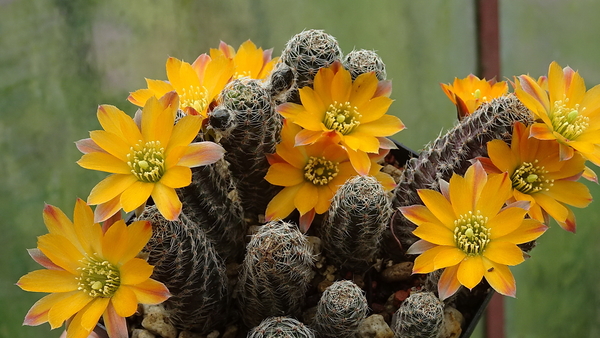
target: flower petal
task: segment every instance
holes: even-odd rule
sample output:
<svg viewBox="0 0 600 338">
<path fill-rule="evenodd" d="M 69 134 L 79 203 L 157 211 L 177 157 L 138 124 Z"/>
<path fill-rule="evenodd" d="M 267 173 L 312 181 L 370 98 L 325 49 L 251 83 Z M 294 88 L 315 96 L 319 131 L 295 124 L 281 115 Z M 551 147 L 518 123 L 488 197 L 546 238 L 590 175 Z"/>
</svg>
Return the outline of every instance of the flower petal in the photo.
<svg viewBox="0 0 600 338">
<path fill-rule="evenodd" d="M 98 322 L 100 317 L 104 312 L 109 304 L 110 298 L 97 297 L 91 302 L 81 311 L 80 311 L 76 317 L 81 315 L 79 323 L 84 329 L 89 331 L 93 330 Z M 77 323 L 75 317 L 71 324 Z"/>
<path fill-rule="evenodd" d="M 398 117 L 391 115 L 385 115 L 376 120 L 366 123 L 361 123 L 354 131 L 371 135 L 378 137 L 390 136 L 406 128 L 403 123 Z"/>
<path fill-rule="evenodd" d="M 426 251 L 435 247 L 437 247 L 437 245 L 428 242 L 420 239 L 411 245 L 408 249 L 406 253 L 407 254 L 420 254 Z"/>
<path fill-rule="evenodd" d="M 156 184 L 160 183 L 152 183 L 144 182 L 136 180 L 121 194 L 120 200 L 122 208 L 125 212 L 129 212 L 134 210 L 147 201 Z"/>
<path fill-rule="evenodd" d="M 77 290 L 78 286 L 78 281 L 76 280 L 74 275 L 67 271 L 59 270 L 48 270 L 45 269 L 41 270 L 35 270 L 21 277 L 17 283 L 17 286 L 26 291 L 37 292 L 68 292 Z"/>
<path fill-rule="evenodd" d="M 166 186 L 159 182 L 154 184 L 154 188 L 151 195 L 157 207 L 160 212 L 166 219 L 171 221 L 176 220 L 181 212 L 182 206 L 181 202 L 178 197 L 174 189 Z"/>
<path fill-rule="evenodd" d="M 196 138 L 199 131 L 201 127 L 202 121 L 202 117 L 197 115 L 186 115 L 177 122 L 174 127 L 167 147 L 166 148 L 166 152 L 169 152 L 170 148 L 180 146 L 187 146 Z"/>
<path fill-rule="evenodd" d="M 484 276 L 485 278 L 495 291 L 503 295 L 508 296 L 515 297 L 516 293 L 516 285 L 514 277 L 509 268 L 505 265 L 495 263 L 483 257 L 484 271 Z"/>
<path fill-rule="evenodd" d="M 494 238 L 495 241 L 503 241 L 512 243 L 517 244 L 525 243 L 536 239 L 548 229 L 548 227 L 539 221 L 532 219 L 525 219 L 519 227 L 515 230 L 501 237 Z"/>
<path fill-rule="evenodd" d="M 130 286 L 121 284 L 113 296 L 110 300 L 110 302 L 114 307 L 115 311 L 119 316 L 124 317 L 128 317 L 134 314 L 137 309 L 138 300 L 136 295 Z"/>
<path fill-rule="evenodd" d="M 414 262 L 413 269 L 413 273 L 417 273 L 422 274 L 429 273 L 435 270 L 435 266 L 434 261 L 436 256 L 441 252 L 445 250 L 446 247 L 435 245 L 429 249 L 425 251 L 416 258 Z"/>
<path fill-rule="evenodd" d="M 318 198 L 314 198 L 318 195 L 317 187 L 311 183 L 307 182 L 303 184 L 294 198 L 294 204 L 300 213 L 302 215 L 314 208 L 317 202 Z"/>
<path fill-rule="evenodd" d="M 294 198 L 297 193 L 302 186 L 301 184 L 294 186 L 285 188 L 278 193 L 269 203 L 265 212 L 265 217 L 266 221 L 282 219 L 286 217 L 296 208 L 294 202 Z"/>
<path fill-rule="evenodd" d="M 133 258 L 121 266 L 119 270 L 120 270 L 121 285 L 133 285 L 141 283 L 148 279 L 151 275 L 153 271 L 153 267 L 144 260 L 139 258 Z"/>
<path fill-rule="evenodd" d="M 196 142 L 191 144 L 187 147 L 185 152 L 183 156 L 176 165 L 193 168 L 204 165 L 211 164 L 216 162 L 223 157 L 225 151 L 223 147 L 213 142 L 204 141 L 206 142 Z"/>
<path fill-rule="evenodd" d="M 86 169 L 101 171 L 110 173 L 121 174 L 130 174 L 131 169 L 127 163 L 108 153 L 98 152 L 91 152 L 83 155 L 76 163 L 82 167 Z"/>
<path fill-rule="evenodd" d="M 494 217 L 488 220 L 487 225 L 488 229 L 490 229 L 490 239 L 493 240 L 506 235 L 516 230 L 522 223 L 527 210 L 520 208 L 512 207 L 510 208 L 506 208 L 499 213 Z"/>
<path fill-rule="evenodd" d="M 493 240 L 489 243 L 488 243 L 483 254 L 484 257 L 494 262 L 505 265 L 516 265 L 522 263 L 524 260 L 524 256 L 522 250 L 514 243 L 496 240 Z"/>
<path fill-rule="evenodd" d="M 119 316 L 116 312 L 112 303 L 109 303 L 103 315 L 104 324 L 105 324 L 108 335 L 112 338 L 127 338 L 129 337 L 126 320 L 124 317 Z"/>
<path fill-rule="evenodd" d="M 444 300 L 451 296 L 457 292 L 461 285 L 457 277 L 457 274 L 459 266 L 458 265 L 452 266 L 445 269 L 441 275 L 438 284 L 438 293 L 440 300 Z"/>
<path fill-rule="evenodd" d="M 133 184 L 138 181 L 136 177 L 130 173 L 126 174 L 117 174 L 109 175 L 97 184 L 91 191 L 87 201 L 91 205 L 95 205 L 105 203 L 113 199 L 121 194 Z"/>
<path fill-rule="evenodd" d="M 48 321 L 53 329 L 60 326 L 64 323 L 63 322 L 71 317 L 95 299 L 84 292 L 77 291 L 75 292 L 71 292 L 69 296 L 63 298 L 52 306 L 52 307 L 48 313 Z"/>
<path fill-rule="evenodd" d="M 413 232 L 413 234 L 424 240 L 428 241 L 428 242 L 440 245 L 455 246 L 454 237 L 453 231 L 446 227 L 444 227 L 434 223 L 423 223 L 416 228 Z"/>
<path fill-rule="evenodd" d="M 469 256 L 463 260 L 458 267 L 457 276 L 460 283 L 469 289 L 471 289 L 479 283 L 483 277 L 484 273 L 484 267 L 483 262 L 481 256 Z"/>
<path fill-rule="evenodd" d="M 94 222 L 102 222 L 106 220 L 116 214 L 121 208 L 120 197 L 120 194 L 114 198 L 104 203 L 97 205 L 94 211 Z"/>
<path fill-rule="evenodd" d="M 172 188 L 180 188 L 185 187 L 191 184 L 192 178 L 192 172 L 190 168 L 185 166 L 176 166 L 168 169 L 162 177 L 161 176 L 160 182 L 165 185 Z"/>
<path fill-rule="evenodd" d="M 148 242 L 151 237 L 152 233 L 152 226 L 151 222 L 147 221 L 136 221 L 127 226 L 127 230 L 129 234 L 129 241 L 119 261 L 119 264 L 126 262 L 135 257 L 144 247 Z"/>
<path fill-rule="evenodd" d="M 33 248 L 35 249 L 27 249 L 28 253 L 33 260 L 37 263 L 43 266 L 44 268 L 54 270 L 65 270 L 51 261 L 42 251 L 37 248 Z"/>
<path fill-rule="evenodd" d="M 55 304 L 64 298 L 70 296 L 70 293 L 52 293 L 45 296 L 36 302 L 30 309 L 26 315 L 24 320 L 23 325 L 33 326 L 37 326 L 48 321 L 48 313 L 54 304 Z M 72 291 L 77 293 L 80 291 Z"/>
<path fill-rule="evenodd" d="M 417 191 L 419 196 L 425 205 L 431 212 L 439 221 L 443 225 L 452 230 L 454 229 L 454 222 L 456 219 L 452 206 L 448 200 L 440 193 L 433 190 L 427 189 L 419 189 Z"/>
<path fill-rule="evenodd" d="M 459 264 L 462 260 L 466 258 L 467 256 L 463 251 L 455 247 L 446 246 L 442 246 L 443 250 L 440 250 L 434 259 L 434 268 L 435 270 L 448 267 L 449 266 L 453 266 Z"/>
<path fill-rule="evenodd" d="M 134 292 L 139 303 L 146 304 L 156 304 L 161 303 L 170 297 L 171 295 L 165 285 L 159 282 L 152 279 L 148 279 L 148 280 L 130 287 L 130 289 Z"/>
<path fill-rule="evenodd" d="M 265 177 L 265 180 L 274 185 L 283 186 L 294 186 L 303 182 L 304 180 L 304 172 L 298 169 L 287 163 L 276 163 L 271 165 Z"/>
<path fill-rule="evenodd" d="M 126 224 L 122 219 L 116 222 L 107 230 L 102 239 L 102 258 L 108 260 L 112 265 L 118 266 L 125 251 L 126 251 L 129 239 L 129 235 Z"/>
<path fill-rule="evenodd" d="M 77 270 L 81 265 L 80 260 L 84 258 L 83 253 L 78 250 L 68 239 L 60 235 L 50 233 L 39 237 L 38 240 L 38 248 L 55 264 L 75 275 L 79 274 Z"/>
<path fill-rule="evenodd" d="M 366 175 L 369 173 L 371 165 L 371 161 L 367 153 L 363 151 L 359 150 L 355 151 L 349 148 L 346 148 L 347 153 L 353 168 L 355 169 L 358 174 L 362 175 Z"/>
</svg>

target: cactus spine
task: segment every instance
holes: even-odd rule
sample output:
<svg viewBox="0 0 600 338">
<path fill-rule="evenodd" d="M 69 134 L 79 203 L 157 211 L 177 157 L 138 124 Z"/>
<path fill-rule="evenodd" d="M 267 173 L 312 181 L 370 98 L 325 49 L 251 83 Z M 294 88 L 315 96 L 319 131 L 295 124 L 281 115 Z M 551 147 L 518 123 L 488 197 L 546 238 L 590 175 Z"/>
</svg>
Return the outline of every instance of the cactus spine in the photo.
<svg viewBox="0 0 600 338">
<path fill-rule="evenodd" d="M 394 338 L 437 338 L 442 328 L 444 317 L 444 308 L 443 303 L 432 292 L 417 292 L 410 295 L 402 304 L 398 310 L 394 313 L 392 321 L 392 328 L 394 332 Z"/>
<path fill-rule="evenodd" d="M 237 298 L 244 322 L 249 327 L 253 327 L 259 324 L 265 317 L 286 315 L 298 316 L 304 301 L 306 291 L 313 276 L 314 257 L 307 239 L 295 225 L 280 221 L 272 221 L 262 226 L 252 237 L 247 246 L 247 252 L 241 269 L 237 289 Z"/>
<path fill-rule="evenodd" d="M 327 258 L 336 266 L 346 268 L 354 272 L 363 273 L 368 270 L 380 251 L 382 238 L 392 213 L 391 201 L 383 187 L 374 177 L 366 176 L 356 176 L 345 182 L 338 190 L 334 196 L 327 216 L 321 228 L 321 238 Z"/>
<path fill-rule="evenodd" d="M 417 193 L 417 189 L 430 189 L 439 190 L 439 179 L 448 181 L 453 173 L 464 174 L 466 170 L 471 164 L 470 160 L 482 156 L 487 156 L 486 143 L 494 139 L 502 139 L 510 143 L 513 124 L 518 121 L 530 126 L 532 122 L 532 113 L 513 95 L 511 94 L 481 105 L 473 114 L 466 117 L 462 120 L 452 129 L 426 146 L 417 158 L 413 158 L 408 162 L 396 188 L 393 203 L 394 208 L 422 203 Z M 416 226 L 402 216 L 401 212 L 395 212 L 392 222 L 394 235 L 401 241 L 403 252 L 418 239 L 412 232 Z M 389 241 L 387 247 L 394 255 L 392 248 L 397 246 L 393 240 Z M 392 235 L 388 233 L 388 239 Z"/>
<path fill-rule="evenodd" d="M 217 255 L 212 242 L 207 237 L 202 230 L 184 214 L 180 214 L 178 221 L 169 221 L 163 218 L 155 206 L 148 206 L 137 220 L 147 220 L 152 223 L 153 233 L 145 249 L 148 254 L 148 262 L 154 266 L 153 278 L 164 283 L 168 288 L 172 296 L 164 303 L 173 324 L 179 329 L 202 333 L 206 333 L 223 326 L 227 318 L 228 299 L 227 280 L 224 263 Z"/>
<path fill-rule="evenodd" d="M 343 66 L 350 72 L 353 80 L 361 74 L 374 71 L 378 80 L 382 81 L 386 79 L 386 69 L 383 61 L 375 51 L 360 49 L 362 50 L 353 50 L 345 56 L 342 62 Z"/>
<path fill-rule="evenodd" d="M 317 311 L 314 320 L 314 327 L 318 335 L 325 338 L 335 338 L 354 337 L 361 321 L 366 318 L 368 310 L 368 304 L 363 291 L 357 285 L 350 281 L 346 280 L 342 280 L 334 283 L 325 290 L 322 295 L 317 306 Z"/>
<path fill-rule="evenodd" d="M 258 326 L 254 328 L 248 333 L 247 338 L 314 338 L 315 336 L 313 332 L 306 326 L 304 324 L 293 318 L 287 317 L 270 317 L 263 320 Z"/>
<path fill-rule="evenodd" d="M 300 103 L 297 89 L 307 86 L 312 86 L 314 78 L 319 69 L 328 67 L 336 61 L 340 61 L 342 57 L 342 52 L 336 39 L 332 36 L 320 30 L 316 30 L 310 29 L 297 34 L 288 41 L 281 55 L 280 60 L 292 69 L 295 75 L 296 85 L 290 94 L 289 102 Z"/>
<path fill-rule="evenodd" d="M 275 146 L 279 140 L 279 134 L 282 124 L 282 117 L 276 112 L 270 94 L 262 85 L 261 81 L 245 78 L 240 78 L 229 83 L 221 93 L 219 99 L 219 105 L 208 120 L 217 135 L 217 139 L 226 150 L 225 158 L 230 164 L 230 169 L 236 181 L 245 212 L 253 214 L 263 213 L 270 199 L 275 195 L 276 191 L 264 178 L 269 167 L 265 154 L 275 153 Z"/>
</svg>

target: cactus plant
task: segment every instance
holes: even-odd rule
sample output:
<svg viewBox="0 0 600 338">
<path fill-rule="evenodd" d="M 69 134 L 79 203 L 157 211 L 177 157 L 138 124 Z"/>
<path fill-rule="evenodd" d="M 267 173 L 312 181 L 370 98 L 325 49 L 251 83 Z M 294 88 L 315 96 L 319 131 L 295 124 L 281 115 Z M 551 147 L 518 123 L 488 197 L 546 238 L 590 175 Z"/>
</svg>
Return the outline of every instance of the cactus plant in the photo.
<svg viewBox="0 0 600 338">
<path fill-rule="evenodd" d="M 179 329 L 202 333 L 206 333 L 223 326 L 227 318 L 229 299 L 224 263 L 217 254 L 212 243 L 198 226 L 182 213 L 177 221 L 168 221 L 162 216 L 155 206 L 147 206 L 143 213 L 139 216 L 137 220 L 147 220 L 152 223 L 153 233 L 144 251 L 148 253 L 148 262 L 154 266 L 153 277 L 167 286 L 172 296 L 164 303 L 172 323 Z"/>
<path fill-rule="evenodd" d="M 321 30 L 310 29 L 297 34 L 288 41 L 280 57 L 280 61 L 289 66 L 294 71 L 296 82 L 295 89 L 290 93 L 289 102 L 300 103 L 297 89 L 307 86 L 312 86 L 314 78 L 319 69 L 328 67 L 336 61 L 341 61 L 342 53 L 337 41 L 334 37 Z"/>
<path fill-rule="evenodd" d="M 360 49 L 362 50 L 353 50 L 345 56 L 342 62 L 343 66 L 350 72 L 353 80 L 361 74 L 374 71 L 378 80 L 382 81 L 386 79 L 386 69 L 383 61 L 375 51 Z"/>
<path fill-rule="evenodd" d="M 311 329 L 304 325 L 304 324 L 293 318 L 279 316 L 281 317 L 270 317 L 263 320 L 258 326 L 254 328 L 248 333 L 247 338 L 314 338 L 315 336 Z"/>
<path fill-rule="evenodd" d="M 342 280 L 335 282 L 324 291 L 318 303 L 313 325 L 318 335 L 325 338 L 335 338 L 354 337 L 361 321 L 366 318 L 368 310 L 368 304 L 362 289 L 352 282 L 347 280 Z"/>
<path fill-rule="evenodd" d="M 236 296 L 244 323 L 249 327 L 253 327 L 269 316 L 280 316 L 285 315 L 298 316 L 304 301 L 306 291 L 313 276 L 314 257 L 307 239 L 296 226 L 282 221 L 272 221 L 260 227 L 257 233 L 253 235 L 247 246 L 247 252 L 241 269 L 236 292 Z"/>
<path fill-rule="evenodd" d="M 394 338 L 437 338 L 442 328 L 444 317 L 444 304 L 432 292 L 418 292 L 416 293 L 411 293 L 409 297 L 405 299 L 399 309 L 394 313 L 391 326 L 394 333 Z"/>
<path fill-rule="evenodd" d="M 289 90 L 295 85 L 295 80 L 294 71 L 286 64 L 279 62 L 271 73 L 265 86 L 269 93 L 269 94 L 275 103 L 281 103 L 286 101 L 289 94 Z"/>
<path fill-rule="evenodd" d="M 337 191 L 333 198 L 330 208 L 321 228 L 321 239 L 323 243 L 323 248 L 329 261 L 338 267 L 343 267 L 358 273 L 363 273 L 368 270 L 380 251 L 382 238 L 392 212 L 391 201 L 381 184 L 372 176 L 355 176 L 344 183 Z"/>
<path fill-rule="evenodd" d="M 247 78 L 240 78 L 229 83 L 221 93 L 219 97 L 219 105 L 213 112 L 209 118 L 210 125 L 216 134 L 216 139 L 226 149 L 225 160 L 230 163 L 231 173 L 235 179 L 245 213 L 258 214 L 264 212 L 268 201 L 276 194 L 276 188 L 270 185 L 264 178 L 269 166 L 266 155 L 275 152 L 275 146 L 279 140 L 279 134 L 282 124 L 282 118 L 275 110 L 270 94 L 262 85 L 261 81 Z"/>
<path fill-rule="evenodd" d="M 410 160 L 406 166 L 395 191 L 393 202 L 394 208 L 422 203 L 417 193 L 418 189 L 430 189 L 439 190 L 439 179 L 448 181 L 452 173 L 463 174 L 471 164 L 471 160 L 478 157 L 487 155 L 486 142 L 495 139 L 502 139 L 510 143 L 513 124 L 518 121 L 528 125 L 533 122 L 532 114 L 514 95 L 510 94 L 483 104 L 476 111 L 459 122 L 455 127 L 426 146 L 419 156 Z M 400 241 L 402 253 L 418 239 L 412 233 L 416 226 L 396 211 L 392 220 L 393 234 L 387 233 L 388 240 L 386 248 L 390 250 L 390 254 L 394 254 L 395 241 L 389 241 L 390 237 L 394 236 Z"/>
</svg>

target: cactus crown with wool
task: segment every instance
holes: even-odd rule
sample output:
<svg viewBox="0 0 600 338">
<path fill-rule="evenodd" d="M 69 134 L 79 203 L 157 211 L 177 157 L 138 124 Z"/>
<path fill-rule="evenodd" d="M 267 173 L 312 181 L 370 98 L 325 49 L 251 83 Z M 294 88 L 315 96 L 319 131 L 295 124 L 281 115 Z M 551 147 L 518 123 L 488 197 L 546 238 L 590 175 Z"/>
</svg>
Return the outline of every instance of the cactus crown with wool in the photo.
<svg viewBox="0 0 600 338">
<path fill-rule="evenodd" d="M 367 300 L 362 289 L 348 279 L 335 282 L 324 291 L 317 306 L 317 311 L 314 320 L 314 327 L 320 337 L 335 338 L 354 337 L 361 321 L 366 318 L 367 313 L 369 309 Z"/>
<path fill-rule="evenodd" d="M 299 315 L 304 302 L 305 294 L 313 275 L 314 258 L 311 247 L 305 235 L 301 233 L 295 225 L 281 221 L 272 221 L 260 227 L 258 231 L 252 235 L 251 239 L 247 246 L 247 251 L 241 269 L 237 286 L 237 299 L 239 303 L 243 321 L 249 327 L 257 326 L 265 317 L 289 315 L 295 316 Z"/>
<path fill-rule="evenodd" d="M 444 304 L 432 292 L 418 292 L 416 293 L 411 293 L 409 297 L 404 301 L 398 310 L 394 313 L 392 323 L 392 328 L 394 332 L 394 338 L 437 338 L 442 328 L 444 317 Z"/>
<path fill-rule="evenodd" d="M 326 218 L 321 226 L 321 238 L 327 259 L 336 266 L 345 268 L 354 272 L 363 273 L 367 271 L 374 262 L 380 251 L 383 234 L 388 225 L 389 219 L 392 213 L 391 200 L 378 180 L 370 176 L 355 176 L 347 181 L 339 188 L 334 196 Z"/>
<path fill-rule="evenodd" d="M 350 73 L 353 80 L 361 74 L 371 72 L 375 72 L 377 79 L 381 81 L 385 80 L 387 75 L 385 65 L 383 61 L 375 51 L 360 49 L 362 50 L 353 50 L 344 57 L 342 64 Z"/>
<path fill-rule="evenodd" d="M 293 318 L 280 316 L 278 317 L 270 317 L 265 319 L 248 333 L 247 338 L 314 338 L 315 336 L 311 329 L 304 325 L 304 324 Z"/>
</svg>

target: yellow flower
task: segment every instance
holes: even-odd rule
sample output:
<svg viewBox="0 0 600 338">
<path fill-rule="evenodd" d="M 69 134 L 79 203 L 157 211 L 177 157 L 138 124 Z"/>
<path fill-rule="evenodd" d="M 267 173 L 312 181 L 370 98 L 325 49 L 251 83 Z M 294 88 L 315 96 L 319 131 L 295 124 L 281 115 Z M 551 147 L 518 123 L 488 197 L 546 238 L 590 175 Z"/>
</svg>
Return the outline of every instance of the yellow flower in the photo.
<svg viewBox="0 0 600 338">
<path fill-rule="evenodd" d="M 391 136 L 405 127 L 399 118 L 385 114 L 393 101 L 387 96 L 391 90 L 388 82 L 378 80 L 374 72 L 359 75 L 353 82 L 349 72 L 341 67 L 340 63 L 335 63 L 331 68 L 321 68 L 316 75 L 314 81 L 314 88 L 306 87 L 299 89 L 302 105 L 287 102 L 278 107 L 279 112 L 285 117 L 304 128 L 296 137 L 296 145 L 303 145 L 312 144 L 322 137 L 329 137 L 344 147 L 354 168 L 359 174 L 364 175 L 370 171 L 370 165 L 371 161 L 366 153 L 377 153 L 386 143 L 384 136 Z"/>
<path fill-rule="evenodd" d="M 547 83 L 548 91 L 544 90 L 537 81 L 527 75 L 522 75 L 518 77 L 515 93 L 525 106 L 531 110 L 539 120 L 531 126 L 531 136 L 541 140 L 555 140 L 559 141 L 560 159 L 565 160 L 571 158 L 577 149 L 584 157 L 595 164 L 600 166 L 600 84 L 587 91 L 583 78 L 569 67 L 562 69 L 556 62 L 552 62 L 549 67 Z"/>
<path fill-rule="evenodd" d="M 498 82 L 494 79 L 490 80 L 480 79 L 476 76 L 472 74 L 463 79 L 455 78 L 453 84 L 440 84 L 445 93 L 456 106 L 459 119 L 471 114 L 484 102 L 488 102 L 507 93 L 508 89 L 508 84 L 504 81 Z"/>
<path fill-rule="evenodd" d="M 515 296 L 516 288 L 514 278 L 507 265 L 516 265 L 524 261 L 523 251 L 516 245 L 534 240 L 548 228 L 535 219 L 523 219 L 528 210 L 512 205 L 502 208 L 511 192 L 511 183 L 507 173 L 488 177 L 480 162 L 477 162 L 467 169 L 464 177 L 454 174 L 448 184 L 442 184 L 442 193 L 432 190 L 424 189 L 417 191 L 424 205 L 415 205 L 401 208 L 402 215 L 418 226 L 413 233 L 421 239 L 409 248 L 408 254 L 420 254 L 414 261 L 413 273 L 428 273 L 445 267 L 438 284 L 439 298 L 444 299 L 455 293 L 462 284 L 472 290 L 484 277 L 495 290 L 504 295 Z M 519 203 L 520 207 L 528 203 Z"/>
<path fill-rule="evenodd" d="M 167 93 L 172 91 L 176 91 L 180 98 L 180 105 L 179 109 L 190 115 L 200 115 L 205 119 L 207 116 L 207 112 L 211 104 L 225 86 L 231 79 L 234 73 L 234 61 L 223 55 L 213 58 L 203 53 L 191 64 L 182 61 L 172 57 L 168 58 L 166 65 L 166 69 L 168 81 L 146 79 L 148 88 L 135 91 L 129 95 L 128 100 L 138 106 L 143 107 L 148 99 L 152 97 L 160 98 Z"/>
<path fill-rule="evenodd" d="M 237 53 L 233 47 L 223 42 L 221 42 L 218 49 L 211 49 L 210 54 L 211 58 L 215 59 L 222 55 L 226 56 L 227 58 L 232 59 L 235 65 L 235 72 L 232 78 L 248 77 L 254 79 L 263 79 L 268 76 L 279 58 L 272 58 L 272 49 L 270 49 L 263 51 L 262 48 L 257 48 L 253 41 L 247 40 L 239 47 Z"/>
<path fill-rule="evenodd" d="M 315 215 L 324 213 L 329 207 L 336 191 L 346 180 L 357 174 L 349 161 L 347 154 L 342 147 L 327 138 L 320 139 L 312 145 L 295 146 L 295 137 L 302 129 L 298 126 L 284 119 L 284 124 L 281 134 L 281 141 L 276 147 L 276 155 L 270 157 L 271 165 L 265 177 L 270 184 L 284 187 L 268 204 L 266 212 L 266 220 L 282 219 L 288 216 L 294 209 L 298 210 L 301 216 L 300 226 L 303 231 L 307 231 Z M 386 189 L 390 190 L 396 185 L 390 175 L 380 172 L 381 166 L 376 163 L 379 158 L 373 157 L 371 161 L 371 168 L 369 174 L 377 178 Z"/>
<path fill-rule="evenodd" d="M 128 212 L 144 206 L 150 196 L 162 215 L 169 220 L 176 220 L 181 210 L 181 203 L 174 189 L 184 187 L 191 183 L 191 168 L 216 162 L 225 152 L 221 146 L 211 142 L 192 142 L 201 128 L 201 117 L 197 116 L 187 115 L 174 124 L 178 103 L 177 93 L 169 92 L 159 100 L 152 96 L 147 102 L 142 111 L 138 111 L 135 120 L 113 106 L 104 105 L 99 107 L 97 115 L 104 130 L 90 132 L 91 138 L 78 141 L 77 146 L 84 154 L 77 163 L 84 168 L 107 172 L 112 174 L 97 184 L 92 190 L 88 198 L 89 205 L 96 205 L 95 218 L 96 222 L 104 221 L 122 209 Z"/>
<path fill-rule="evenodd" d="M 592 197 L 587 187 L 582 183 L 574 181 L 583 173 L 585 166 L 585 159 L 577 153 L 569 160 L 560 161 L 556 140 L 544 141 L 529 137 L 530 133 L 530 127 L 525 127 L 522 123 L 518 123 L 514 126 L 512 139 L 510 147 L 502 140 L 494 140 L 487 143 L 488 157 L 479 159 L 489 173 L 507 173 L 512 183 L 512 196 L 511 201 L 530 201 L 529 215 L 542 222 L 546 221 L 548 214 L 556 220 L 562 228 L 575 233 L 576 226 L 574 213 L 566 206 L 571 205 L 579 208 L 586 207 L 592 201 Z"/>
<path fill-rule="evenodd" d="M 163 284 L 150 278 L 154 268 L 144 260 L 136 257 L 150 239 L 152 231 L 151 224 L 145 221 L 138 221 L 126 226 L 123 220 L 116 221 L 104 234 L 99 223 L 93 223 L 92 209 L 81 200 L 77 200 L 74 211 L 73 223 L 60 209 L 50 205 L 46 206 L 43 213 L 44 220 L 49 233 L 38 238 L 38 248 L 29 251 L 33 259 L 47 269 L 36 270 L 20 278 L 17 285 L 26 291 L 50 293 L 34 304 L 25 317 L 24 325 L 36 326 L 49 321 L 52 329 L 59 327 L 67 320 L 72 318 L 67 329 L 67 338 L 80 338 L 87 337 L 102 316 L 110 337 L 128 337 L 125 319 L 136 312 L 138 303 L 149 304 L 159 304 L 171 296 Z"/>
</svg>

